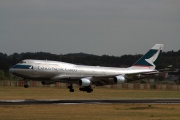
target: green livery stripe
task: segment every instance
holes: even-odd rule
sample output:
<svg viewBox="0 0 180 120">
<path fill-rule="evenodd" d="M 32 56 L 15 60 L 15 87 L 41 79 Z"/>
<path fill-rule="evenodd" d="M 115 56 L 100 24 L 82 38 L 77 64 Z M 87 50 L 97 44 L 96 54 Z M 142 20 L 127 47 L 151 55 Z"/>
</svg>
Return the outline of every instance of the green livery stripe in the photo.
<svg viewBox="0 0 180 120">
<path fill-rule="evenodd" d="M 16 65 L 11 68 L 22 69 L 33 69 L 33 66 L 31 65 Z"/>
</svg>

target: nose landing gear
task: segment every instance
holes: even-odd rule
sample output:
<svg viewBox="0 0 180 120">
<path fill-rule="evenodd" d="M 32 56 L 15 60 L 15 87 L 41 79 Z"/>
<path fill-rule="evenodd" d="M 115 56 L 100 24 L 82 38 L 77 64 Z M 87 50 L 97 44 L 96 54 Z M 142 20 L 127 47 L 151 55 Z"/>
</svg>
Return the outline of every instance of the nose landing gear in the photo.
<svg viewBox="0 0 180 120">
<path fill-rule="evenodd" d="M 24 87 L 24 88 L 28 88 L 29 87 L 28 83 L 29 82 L 25 80 Z"/>
</svg>

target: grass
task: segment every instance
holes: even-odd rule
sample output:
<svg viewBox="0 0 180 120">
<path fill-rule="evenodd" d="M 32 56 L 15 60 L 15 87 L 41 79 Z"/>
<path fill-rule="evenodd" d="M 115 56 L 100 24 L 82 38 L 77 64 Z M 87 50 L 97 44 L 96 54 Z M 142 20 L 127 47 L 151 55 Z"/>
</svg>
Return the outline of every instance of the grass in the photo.
<svg viewBox="0 0 180 120">
<path fill-rule="evenodd" d="M 23 119 L 30 120 L 60 120 L 58 119 L 67 120 L 110 120 L 120 120 L 118 119 L 127 120 L 138 120 L 142 119 L 149 120 L 179 120 L 180 116 L 179 112 L 180 110 L 180 105 L 171 104 L 165 105 L 159 105 L 155 104 L 151 105 L 143 104 L 101 104 L 97 105 L 93 104 L 75 104 L 73 105 L 39 105 L 17 106 L 1 106 L 0 109 L 0 120 L 25 120 Z"/>
<path fill-rule="evenodd" d="M 61 119 L 66 120 L 85 120 L 83 119 L 90 120 L 120 120 L 118 119 L 127 120 L 138 120 L 142 119 L 149 120 L 180 120 L 180 113 L 179 115 L 180 108 L 180 104 L 73 104 L 69 105 L 61 104 L 53 104 L 51 105 L 14 105 L 12 106 L 8 105 L 0 106 L 0 120 L 25 120 L 23 119 L 30 120 L 57 120 Z M 180 90 L 125 90 L 113 89 L 99 88 L 95 88 L 93 93 L 80 92 L 76 87 L 74 93 L 69 93 L 68 89 L 62 88 L 52 87 L 54 88 L 48 87 L 31 87 L 27 89 L 20 87 L 16 87 L 0 86 L 0 99 L 2 100 L 37 99 L 129 99 L 152 98 L 180 98 Z"/>
<path fill-rule="evenodd" d="M 22 87 L 17 87 L 1 86 L 0 89 L 0 100 L 10 100 L 29 99 L 127 99 L 150 98 L 180 98 L 180 90 L 122 90 L 116 89 L 98 88 L 94 88 L 94 91 L 91 93 L 82 92 L 75 88 L 75 92 L 73 93 L 69 92 L 67 88 L 49 87 L 30 87 L 26 89 Z"/>
</svg>

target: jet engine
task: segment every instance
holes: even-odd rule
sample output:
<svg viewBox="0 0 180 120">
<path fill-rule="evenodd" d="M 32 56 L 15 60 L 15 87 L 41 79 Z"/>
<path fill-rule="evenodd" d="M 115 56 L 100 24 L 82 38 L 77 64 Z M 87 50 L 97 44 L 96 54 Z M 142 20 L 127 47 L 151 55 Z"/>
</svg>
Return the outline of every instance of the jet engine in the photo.
<svg viewBox="0 0 180 120">
<path fill-rule="evenodd" d="M 82 86 L 90 86 L 91 83 L 90 78 L 83 78 L 79 81 L 79 85 Z"/>
<path fill-rule="evenodd" d="M 50 85 L 56 83 L 53 81 L 42 81 L 40 82 L 44 85 Z"/>
<path fill-rule="evenodd" d="M 117 84 L 124 83 L 126 80 L 124 76 L 122 75 L 118 75 L 120 76 L 115 76 L 114 78 L 114 82 Z"/>
</svg>

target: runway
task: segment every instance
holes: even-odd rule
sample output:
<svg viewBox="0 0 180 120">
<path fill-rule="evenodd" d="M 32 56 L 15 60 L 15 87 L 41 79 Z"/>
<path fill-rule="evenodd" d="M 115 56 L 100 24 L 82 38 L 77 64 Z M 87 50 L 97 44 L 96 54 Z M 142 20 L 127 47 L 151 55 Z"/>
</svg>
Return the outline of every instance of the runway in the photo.
<svg viewBox="0 0 180 120">
<path fill-rule="evenodd" d="M 49 104 L 180 104 L 180 99 L 130 99 L 114 100 L 39 100 L 31 99 L 27 99 L 25 100 L 0 100 L 0 105 L 32 105 Z"/>
</svg>

